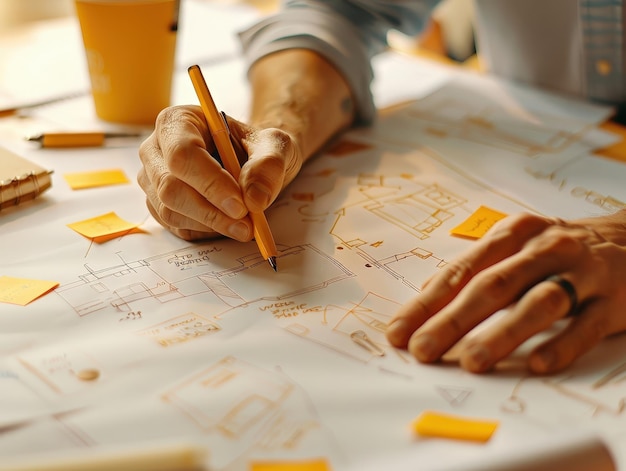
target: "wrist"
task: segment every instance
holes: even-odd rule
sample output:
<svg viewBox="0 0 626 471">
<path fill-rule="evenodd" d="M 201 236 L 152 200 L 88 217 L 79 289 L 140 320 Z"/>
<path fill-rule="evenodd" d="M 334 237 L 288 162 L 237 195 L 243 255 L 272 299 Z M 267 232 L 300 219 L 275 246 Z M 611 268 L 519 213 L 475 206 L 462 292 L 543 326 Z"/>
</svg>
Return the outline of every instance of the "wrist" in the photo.
<svg viewBox="0 0 626 471">
<path fill-rule="evenodd" d="M 296 145 L 304 161 L 316 152 L 337 133 L 349 127 L 354 119 L 354 109 L 352 97 L 346 81 L 334 67 L 315 52 L 302 49 L 295 49 L 274 53 L 258 61 L 249 71 L 253 94 L 251 114 L 251 124 L 258 129 L 277 128 L 287 133 Z"/>
</svg>

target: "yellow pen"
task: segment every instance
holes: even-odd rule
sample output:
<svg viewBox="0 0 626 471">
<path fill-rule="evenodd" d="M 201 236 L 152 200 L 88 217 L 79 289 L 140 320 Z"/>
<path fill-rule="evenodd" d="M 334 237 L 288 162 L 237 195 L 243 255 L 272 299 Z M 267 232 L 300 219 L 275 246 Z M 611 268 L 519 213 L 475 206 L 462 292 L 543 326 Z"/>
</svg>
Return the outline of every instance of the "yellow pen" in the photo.
<svg viewBox="0 0 626 471">
<path fill-rule="evenodd" d="M 209 130 L 225 169 L 238 181 L 241 168 L 231 140 L 229 129 L 224 117 L 218 110 L 212 98 L 199 66 L 194 65 L 188 68 L 188 72 L 205 116 Z M 276 260 L 277 256 L 277 249 L 265 215 L 261 213 L 250 213 L 256 242 L 262 255 L 276 272 L 277 270 Z"/>
<path fill-rule="evenodd" d="M 107 138 L 121 138 L 140 137 L 140 133 L 122 133 L 100 132 L 49 132 L 31 136 L 25 138 L 29 141 L 39 142 L 41 147 L 50 148 L 94 147 L 103 146 Z"/>
</svg>

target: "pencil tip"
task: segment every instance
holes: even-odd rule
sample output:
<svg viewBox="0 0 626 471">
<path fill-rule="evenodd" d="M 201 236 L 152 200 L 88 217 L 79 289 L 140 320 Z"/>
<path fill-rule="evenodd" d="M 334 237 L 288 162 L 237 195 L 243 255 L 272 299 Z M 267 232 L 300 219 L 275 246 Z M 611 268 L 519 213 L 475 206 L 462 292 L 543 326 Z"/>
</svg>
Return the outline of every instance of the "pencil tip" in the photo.
<svg viewBox="0 0 626 471">
<path fill-rule="evenodd" d="M 269 258 L 268 257 L 268 262 L 275 272 L 277 272 L 277 267 L 276 258 L 277 257 L 273 256 Z"/>
</svg>

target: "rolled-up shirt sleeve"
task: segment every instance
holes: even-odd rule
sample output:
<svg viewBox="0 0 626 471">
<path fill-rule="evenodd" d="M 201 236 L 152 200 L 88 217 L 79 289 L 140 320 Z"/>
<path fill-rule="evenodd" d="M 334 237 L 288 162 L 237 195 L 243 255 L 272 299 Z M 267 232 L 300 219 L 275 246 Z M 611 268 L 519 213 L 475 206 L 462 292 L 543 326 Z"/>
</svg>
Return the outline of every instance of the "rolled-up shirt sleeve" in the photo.
<svg viewBox="0 0 626 471">
<path fill-rule="evenodd" d="M 371 58 L 387 48 L 387 32 L 392 29 L 410 35 L 415 35 L 421 31 L 438 0 L 286 0 L 279 12 L 266 18 L 239 34 L 244 54 L 249 66 L 266 55 L 286 49 L 303 48 L 316 51 L 328 60 L 341 72 L 348 82 L 356 102 L 357 120 L 362 123 L 369 123 L 374 119 L 375 109 L 370 87 L 373 77 Z"/>
</svg>

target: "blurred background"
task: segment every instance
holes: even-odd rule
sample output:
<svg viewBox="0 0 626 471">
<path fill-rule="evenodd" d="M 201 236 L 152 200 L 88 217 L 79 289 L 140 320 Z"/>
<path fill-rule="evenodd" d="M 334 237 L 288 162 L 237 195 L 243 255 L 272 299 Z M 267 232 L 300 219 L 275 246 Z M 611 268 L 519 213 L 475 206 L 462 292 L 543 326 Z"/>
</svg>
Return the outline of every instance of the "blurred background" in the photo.
<svg viewBox="0 0 626 471">
<path fill-rule="evenodd" d="M 473 0 L 443 0 L 434 12 L 433 20 L 425 32 L 417 38 L 406 38 L 394 35 L 392 43 L 403 49 L 422 49 L 436 54 L 445 56 L 457 62 L 463 62 L 474 55 L 475 49 L 473 29 Z M 73 0 L 0 0 L 0 32 L 31 22 L 49 18 L 61 17 L 74 14 Z M 238 2 L 251 4 L 263 10 L 269 11 L 277 5 L 279 0 L 204 0 L 208 1 L 238 3 Z"/>
<path fill-rule="evenodd" d="M 66 16 L 74 13 L 73 0 L 0 0 L 0 32 L 5 31 L 25 23 L 50 18 Z"/>
</svg>

